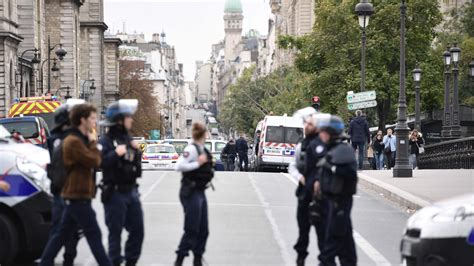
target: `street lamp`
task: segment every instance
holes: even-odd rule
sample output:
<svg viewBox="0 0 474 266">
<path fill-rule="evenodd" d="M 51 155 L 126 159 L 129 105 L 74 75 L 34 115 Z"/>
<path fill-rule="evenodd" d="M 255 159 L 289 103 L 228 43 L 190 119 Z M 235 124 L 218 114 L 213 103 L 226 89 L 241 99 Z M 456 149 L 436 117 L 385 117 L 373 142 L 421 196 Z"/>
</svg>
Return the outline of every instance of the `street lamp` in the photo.
<svg viewBox="0 0 474 266">
<path fill-rule="evenodd" d="M 452 110 L 452 123 L 450 136 L 457 138 L 461 137 L 461 130 L 459 116 L 459 100 L 458 81 L 459 69 L 459 65 L 461 50 L 455 42 L 454 45 L 450 50 L 452 58 L 453 66 L 453 87 Z"/>
<path fill-rule="evenodd" d="M 84 80 L 84 81 L 81 87 L 80 98 L 85 100 L 88 101 L 89 99 L 89 97 L 94 95 L 96 89 L 95 84 L 95 80 L 93 79 L 89 79 L 91 80 Z M 84 86 L 88 83 L 86 82 L 91 82 L 91 85 L 88 87 Z"/>
<path fill-rule="evenodd" d="M 55 52 L 56 55 L 59 60 L 63 60 L 67 53 L 67 52 L 62 46 L 60 43 L 53 46 L 51 46 L 50 37 L 49 35 L 48 38 L 48 56 L 47 60 L 48 64 L 48 91 L 46 92 L 50 93 L 51 91 L 51 70 L 52 72 L 51 65 L 51 53 L 58 45 L 59 47 Z"/>
<path fill-rule="evenodd" d="M 24 60 L 23 58 L 26 53 L 29 52 L 33 51 L 34 52 L 34 56 L 32 60 L 31 59 L 31 64 L 34 65 L 40 63 L 39 55 L 39 50 L 36 48 L 31 48 L 33 49 L 28 49 L 22 52 L 21 56 L 19 57 L 20 75 L 20 97 L 23 97 L 23 65 L 22 61 Z M 28 96 L 28 91 L 26 91 L 24 96 Z"/>
<path fill-rule="evenodd" d="M 58 66 L 57 65 L 57 59 L 53 59 L 53 63 L 54 62 L 52 67 L 51 70 L 53 73 L 53 77 L 56 78 L 59 76 L 59 70 L 60 70 Z"/>
<path fill-rule="evenodd" d="M 367 1 L 369 0 L 361 0 L 361 2 L 356 5 L 355 10 L 355 11 L 358 16 L 359 21 L 359 25 L 362 30 L 362 44 L 361 67 L 361 91 L 365 91 L 365 61 L 366 39 L 366 34 L 365 30 L 369 23 L 369 19 L 372 14 L 374 13 L 374 9 L 372 4 Z"/>
<path fill-rule="evenodd" d="M 405 22 L 407 6 L 406 5 L 405 0 L 402 0 L 400 7 L 400 86 L 398 104 L 398 121 L 395 128 L 396 138 L 396 156 L 395 165 L 393 169 L 393 177 L 412 177 L 412 168 L 409 163 L 408 154 L 408 141 L 409 129 L 407 124 L 406 113 L 407 106 L 406 102 L 405 83 L 405 77 L 406 73 L 405 64 Z"/>
<path fill-rule="evenodd" d="M 416 99 L 415 100 L 415 126 L 414 128 L 421 132 L 420 113 L 420 83 L 421 79 L 422 71 L 418 66 L 418 63 L 416 67 L 412 72 L 413 74 L 413 78 L 415 82 Z"/>
<path fill-rule="evenodd" d="M 443 126 L 441 134 L 443 138 L 449 138 L 450 136 L 451 125 L 450 104 L 450 75 L 451 77 L 450 69 L 451 61 L 452 59 L 450 51 L 450 47 L 448 46 L 443 54 L 445 70 L 444 75 L 445 73 L 445 88 L 444 97 L 445 95 L 444 102 L 444 113 Z"/>
</svg>

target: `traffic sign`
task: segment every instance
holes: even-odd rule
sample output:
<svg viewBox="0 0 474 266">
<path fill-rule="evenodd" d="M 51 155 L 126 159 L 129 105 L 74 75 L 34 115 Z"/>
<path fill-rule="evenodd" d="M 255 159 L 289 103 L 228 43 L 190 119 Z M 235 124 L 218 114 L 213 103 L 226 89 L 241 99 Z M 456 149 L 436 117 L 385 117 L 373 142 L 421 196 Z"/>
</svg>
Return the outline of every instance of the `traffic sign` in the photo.
<svg viewBox="0 0 474 266">
<path fill-rule="evenodd" d="M 347 99 L 347 103 L 353 103 L 360 102 L 371 101 L 376 99 L 376 92 L 374 91 L 365 91 L 367 92 L 362 92 L 358 93 L 348 92 L 346 99 Z"/>
<path fill-rule="evenodd" d="M 375 107 L 377 106 L 377 102 L 376 100 L 372 100 L 370 101 L 359 102 L 353 103 L 349 103 L 348 105 L 348 109 L 350 110 L 354 110 L 368 108 Z"/>
</svg>

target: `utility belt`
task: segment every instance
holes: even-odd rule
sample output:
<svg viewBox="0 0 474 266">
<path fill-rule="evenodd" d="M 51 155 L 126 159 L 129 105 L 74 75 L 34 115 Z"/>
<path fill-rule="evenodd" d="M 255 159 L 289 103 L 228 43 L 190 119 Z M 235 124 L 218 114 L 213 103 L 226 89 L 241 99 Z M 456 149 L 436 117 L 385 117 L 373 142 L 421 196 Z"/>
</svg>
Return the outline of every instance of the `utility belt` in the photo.
<svg viewBox="0 0 474 266">
<path fill-rule="evenodd" d="M 138 188 L 138 184 L 135 183 L 131 184 L 117 184 L 107 183 L 103 183 L 98 186 L 101 188 L 102 192 L 101 197 L 101 201 L 104 203 L 108 202 L 111 198 L 113 193 L 115 192 L 124 193 L 128 193 L 132 191 L 137 188 Z"/>
</svg>

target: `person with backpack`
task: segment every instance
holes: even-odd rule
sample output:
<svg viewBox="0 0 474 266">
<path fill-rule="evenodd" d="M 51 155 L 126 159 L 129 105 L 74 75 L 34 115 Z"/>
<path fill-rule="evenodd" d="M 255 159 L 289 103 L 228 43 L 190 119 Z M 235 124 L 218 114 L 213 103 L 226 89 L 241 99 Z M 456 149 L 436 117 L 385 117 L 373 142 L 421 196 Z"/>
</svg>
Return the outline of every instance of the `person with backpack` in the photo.
<svg viewBox="0 0 474 266">
<path fill-rule="evenodd" d="M 136 265 L 141 253 L 144 236 L 144 225 L 143 212 L 138 189 L 137 178 L 141 177 L 142 172 L 141 165 L 141 151 L 137 142 L 130 136 L 129 132 L 132 128 L 133 119 L 132 116 L 136 112 L 138 101 L 122 99 L 109 105 L 105 114 L 106 120 L 100 123 L 109 128 L 107 133 L 101 137 L 100 142 L 102 146 L 102 167 L 103 177 L 101 186 L 102 190 L 102 195 L 101 199 L 104 205 L 105 221 L 109 232 L 108 251 L 109 257 L 114 265 L 120 265 L 125 258 L 126 266 L 132 266 Z M 125 256 L 121 256 L 121 237 L 123 229 L 126 229 L 128 233 L 128 239 L 125 248 Z"/>
<path fill-rule="evenodd" d="M 174 266 L 179 266 L 183 265 L 184 258 L 189 255 L 189 251 L 193 252 L 194 257 L 193 266 L 202 266 L 203 257 L 209 232 L 208 223 L 208 208 L 205 190 L 210 186 L 212 186 L 211 181 L 214 175 L 214 167 L 212 161 L 212 155 L 204 146 L 207 130 L 204 124 L 197 122 L 192 124 L 192 134 L 193 142 L 185 148 L 183 154 L 178 160 L 176 164 L 176 170 L 182 173 L 181 186 L 179 194 L 180 199 L 184 212 L 184 233 L 176 252 L 177 256 Z"/>
<path fill-rule="evenodd" d="M 94 170 L 100 166 L 101 160 L 101 155 L 96 141 L 92 133 L 97 121 L 97 113 L 96 108 L 89 104 L 80 104 L 75 106 L 71 109 L 70 120 L 72 127 L 70 133 L 64 138 L 62 148 L 64 165 L 67 173 L 61 193 L 65 203 L 65 208 L 57 230 L 50 237 L 41 257 L 40 266 L 50 266 L 54 265 L 54 259 L 67 240 L 70 232 L 74 231 L 77 225 L 82 230 L 85 237 L 96 260 L 100 266 L 111 266 L 111 263 L 105 251 L 102 241 L 102 236 L 91 201 L 95 197 L 96 189 Z"/>
<path fill-rule="evenodd" d="M 69 134 L 71 130 L 69 115 L 71 109 L 74 105 L 84 103 L 84 100 L 76 99 L 69 99 L 66 103 L 57 108 L 54 113 L 54 120 L 55 124 L 50 136 L 47 140 L 47 144 L 50 155 L 50 163 L 47 167 L 48 176 L 51 180 L 51 193 L 53 194 L 52 217 L 52 223 L 50 231 L 50 236 L 54 235 L 57 231 L 65 208 L 65 203 L 61 196 L 61 191 L 63 187 L 67 172 L 64 165 L 63 156 L 63 139 Z M 64 245 L 63 266 L 73 265 L 75 257 L 77 256 L 77 246 L 80 236 L 77 226 L 75 229 L 71 231 Z"/>
<path fill-rule="evenodd" d="M 221 153 L 221 158 L 224 159 L 225 159 L 226 165 L 226 171 L 234 171 L 235 161 L 237 155 L 235 141 L 232 139 L 231 138 L 224 148 Z"/>
</svg>

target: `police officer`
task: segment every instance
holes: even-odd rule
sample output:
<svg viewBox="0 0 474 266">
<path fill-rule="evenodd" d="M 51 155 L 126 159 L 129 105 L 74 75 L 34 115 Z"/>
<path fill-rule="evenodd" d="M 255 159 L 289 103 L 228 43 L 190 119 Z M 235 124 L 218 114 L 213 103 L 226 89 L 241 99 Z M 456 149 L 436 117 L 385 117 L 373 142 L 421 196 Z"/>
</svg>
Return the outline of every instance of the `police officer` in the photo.
<svg viewBox="0 0 474 266">
<path fill-rule="evenodd" d="M 105 219 L 109 232 L 109 248 L 108 252 L 113 265 L 120 265 L 125 258 L 126 266 L 136 265 L 141 253 L 142 245 L 144 237 L 144 226 L 143 213 L 138 190 L 136 179 L 141 176 L 141 152 L 138 144 L 130 136 L 129 131 L 132 127 L 133 120 L 132 116 L 135 112 L 138 104 L 138 100 L 120 100 L 117 102 L 110 104 L 106 111 L 106 120 L 103 124 L 110 127 L 108 131 L 101 139 L 100 142 L 102 146 L 102 166 L 103 172 L 102 197 L 105 213 Z M 125 257 L 121 256 L 121 235 L 124 228 L 128 231 L 129 234 L 125 249 Z"/>
<path fill-rule="evenodd" d="M 318 240 L 318 246 L 321 252 L 324 239 L 324 220 L 320 217 L 324 214 L 325 208 L 325 203 L 322 198 L 314 198 L 313 186 L 319 186 L 318 177 L 317 175 L 318 171 L 316 165 L 320 159 L 324 157 L 325 153 L 325 146 L 318 136 L 318 130 L 315 125 L 317 118 L 323 114 L 316 114 L 316 110 L 312 107 L 308 107 L 295 112 L 294 117 L 302 118 L 304 122 L 305 137 L 301 143 L 299 143 L 296 149 L 295 162 L 290 164 L 288 171 L 293 177 L 299 180 L 298 186 L 296 191 L 296 195 L 298 199 L 297 208 L 297 219 L 299 230 L 299 235 L 296 243 L 293 248 L 298 252 L 297 261 L 297 265 L 301 266 L 305 264 L 305 260 L 308 254 L 307 250 L 309 243 L 309 234 L 312 224 L 315 226 Z M 310 206 L 313 206 L 313 212 L 310 212 Z"/>
<path fill-rule="evenodd" d="M 214 171 L 212 161 L 212 157 L 210 153 L 204 146 L 207 130 L 203 123 L 194 123 L 192 127 L 192 133 L 193 143 L 187 146 L 184 150 L 183 154 L 178 160 L 176 166 L 176 170 L 182 172 L 181 188 L 179 194 L 180 200 L 184 210 L 185 219 L 184 222 L 184 233 L 176 252 L 177 258 L 175 262 L 175 266 L 181 266 L 185 257 L 189 255 L 189 251 L 193 251 L 194 257 L 193 266 L 202 266 L 202 257 L 205 251 L 206 244 L 209 233 L 208 222 L 208 208 L 205 190 L 209 185 L 214 175 Z"/>
<path fill-rule="evenodd" d="M 321 140 L 326 144 L 327 150 L 326 156 L 317 163 L 320 168 L 320 191 L 327 200 L 329 206 L 326 225 L 327 225 L 326 234 L 323 249 L 319 257 L 321 266 L 336 266 L 335 257 L 337 256 L 342 266 L 351 266 L 357 264 L 357 259 L 355 246 L 352 231 L 351 212 L 353 200 L 352 196 L 356 193 L 357 179 L 357 168 L 355 155 L 352 148 L 348 144 L 343 142 L 346 138 L 344 134 L 344 122 L 340 117 L 332 115 L 328 118 L 318 120 L 319 134 Z"/>
<path fill-rule="evenodd" d="M 64 138 L 70 133 L 71 129 L 69 114 L 71 109 L 74 105 L 84 103 L 84 100 L 76 99 L 69 99 L 66 103 L 57 108 L 54 113 L 54 127 L 51 131 L 51 135 L 47 140 L 47 144 L 50 155 L 51 161 L 53 161 L 53 155 L 55 149 Z M 53 195 L 52 220 L 52 224 L 50 232 L 51 237 L 59 228 L 59 224 L 65 207 L 65 203 L 61 196 L 62 185 L 56 180 L 52 180 L 51 185 L 51 192 Z M 80 236 L 78 228 L 70 234 L 65 242 L 64 247 L 65 249 L 63 257 L 63 266 L 72 265 L 77 254 L 77 246 Z M 47 168 L 48 172 L 48 177 L 52 179 L 55 175 L 61 173 L 54 163 L 50 163 Z M 63 160 L 60 158 L 54 158 L 54 160 Z"/>
</svg>

